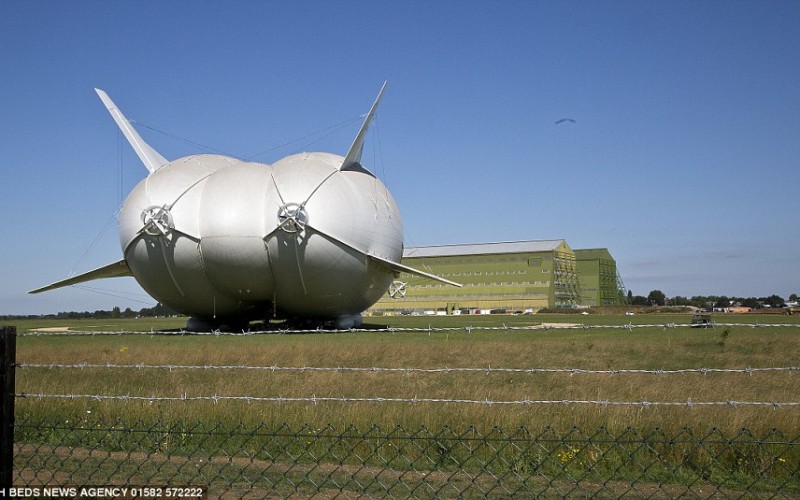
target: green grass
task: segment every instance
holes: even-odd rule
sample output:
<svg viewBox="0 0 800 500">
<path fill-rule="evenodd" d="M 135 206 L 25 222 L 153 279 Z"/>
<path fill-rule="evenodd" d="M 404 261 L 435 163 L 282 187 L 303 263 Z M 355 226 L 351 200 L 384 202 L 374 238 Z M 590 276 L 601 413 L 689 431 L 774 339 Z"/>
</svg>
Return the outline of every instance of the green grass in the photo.
<svg viewBox="0 0 800 500">
<path fill-rule="evenodd" d="M 796 365 L 800 342 L 797 329 L 739 326 L 696 329 L 657 326 L 645 329 L 509 330 L 475 330 L 400 332 L 349 332 L 293 335 L 201 336 L 102 335 L 98 336 L 20 336 L 18 343 L 19 363 L 69 364 L 226 365 L 242 366 L 451 368 L 462 367 L 586 369 L 600 370 L 775 367 Z M 795 401 L 800 393 L 795 374 L 785 372 L 742 374 L 534 374 L 484 373 L 275 372 L 232 370 L 141 370 L 103 369 L 63 370 L 32 368 L 18 370 L 16 391 L 27 393 L 156 396 L 359 397 L 464 399 L 506 401 L 524 400 L 685 401 Z M 746 407 L 622 407 L 579 405 L 489 406 L 460 404 L 304 403 L 105 402 L 86 400 L 18 401 L 18 409 L 24 412 L 60 413 L 74 418 L 92 410 L 110 418 L 121 414 L 150 419 L 191 417 L 202 421 L 316 423 L 340 425 L 476 426 L 480 428 L 534 426 L 625 428 L 629 426 L 674 429 L 685 427 L 761 430 L 774 427 L 788 430 L 800 428 L 798 408 Z M 664 325 L 688 323 L 689 315 L 616 315 L 539 315 L 531 316 L 411 317 L 369 318 L 399 328 L 511 326 L 551 323 L 621 325 L 631 322 Z M 140 320 L 18 323 L 19 330 L 64 326 L 77 330 L 119 331 L 172 329 L 179 320 Z M 785 317 L 762 316 L 759 325 L 771 320 L 788 321 Z M 749 316 L 735 318 L 735 322 L 757 323 Z"/>
<path fill-rule="evenodd" d="M 216 497 L 238 487 L 278 491 L 289 496 L 301 484 L 297 492 L 309 494 L 327 487 L 349 492 L 380 495 L 389 489 L 401 495 L 406 489 L 432 491 L 429 496 L 456 496 L 453 489 L 471 496 L 493 490 L 497 498 L 517 494 L 527 497 L 545 493 L 555 496 L 602 494 L 618 496 L 635 484 L 638 491 L 657 491 L 671 498 L 692 491 L 717 491 L 728 496 L 742 496 L 744 492 L 799 492 L 796 474 L 797 452 L 786 437 L 774 432 L 756 437 L 744 432 L 725 434 L 718 431 L 695 433 L 685 430 L 670 434 L 658 430 L 645 434 L 629 429 L 615 434 L 601 428 L 590 432 L 516 429 L 508 433 L 496 428 L 482 434 L 475 429 L 379 428 L 288 426 L 203 425 L 184 422 L 147 425 L 103 424 L 88 418 L 69 427 L 56 424 L 52 428 L 22 421 L 18 431 L 27 443 L 51 443 L 55 445 L 19 445 L 16 455 L 17 473 L 22 477 L 35 476 L 46 482 L 52 470 L 72 484 L 159 484 L 208 486 Z"/>
<path fill-rule="evenodd" d="M 564 477 L 568 489 L 572 477 L 602 485 L 612 480 L 688 484 L 705 482 L 737 488 L 754 486 L 758 490 L 800 488 L 792 478 L 798 451 L 745 444 L 731 447 L 729 436 L 763 436 L 780 435 L 796 440 L 800 416 L 798 407 L 631 407 L 580 405 L 489 406 L 485 405 L 359 402 L 355 403 L 179 402 L 71 400 L 21 398 L 16 401 L 20 441 L 66 447 L 78 475 L 97 451 L 82 457 L 79 448 L 125 452 L 100 458 L 104 468 L 142 470 L 153 465 L 156 480 L 176 460 L 181 471 L 186 456 L 203 465 L 207 477 L 219 468 L 262 477 L 259 467 L 275 473 L 274 482 L 258 483 L 268 491 L 285 483 L 284 464 L 339 461 L 338 474 L 366 466 L 439 470 L 483 469 L 510 480 L 532 474 L 537 479 Z M 796 367 L 800 340 L 798 328 L 734 326 L 700 329 L 669 326 L 689 323 L 690 315 L 552 315 L 524 316 L 408 317 L 368 318 L 369 324 L 424 329 L 416 332 L 352 332 L 237 336 L 109 335 L 19 336 L 17 350 L 19 364 L 147 364 L 312 367 L 454 368 L 459 367 L 588 369 L 650 369 Z M 198 396 L 463 398 L 477 400 L 738 401 L 797 401 L 800 387 L 795 372 L 682 374 L 672 375 L 636 374 L 416 373 L 217 370 L 76 369 L 18 368 L 17 393 L 165 396 Z M 182 327 L 184 318 L 101 321 L 17 321 L 18 333 L 37 328 L 69 327 L 74 331 L 155 331 Z M 594 325 L 654 324 L 644 329 L 609 328 L 529 330 L 501 329 L 543 323 Z M 796 316 L 717 316 L 716 322 L 760 324 L 799 322 Z M 550 444 L 512 444 L 503 440 L 487 448 L 483 435 L 528 436 L 528 432 L 545 437 Z M 32 453 L 21 447 L 18 460 L 29 460 L 31 471 L 47 450 L 36 445 Z M 288 429 L 286 438 L 253 436 L 249 429 Z M 209 457 L 250 457 L 240 466 L 234 460 L 215 465 Z M 475 446 L 455 439 L 467 433 L 478 437 Z M 694 436 L 688 444 L 672 443 L 673 436 Z M 420 440 L 393 433 L 397 425 Z M 469 330 L 464 327 L 499 326 L 501 330 Z M 131 451 L 150 453 L 145 463 Z M 698 446 L 696 436 L 714 438 Z"/>
</svg>

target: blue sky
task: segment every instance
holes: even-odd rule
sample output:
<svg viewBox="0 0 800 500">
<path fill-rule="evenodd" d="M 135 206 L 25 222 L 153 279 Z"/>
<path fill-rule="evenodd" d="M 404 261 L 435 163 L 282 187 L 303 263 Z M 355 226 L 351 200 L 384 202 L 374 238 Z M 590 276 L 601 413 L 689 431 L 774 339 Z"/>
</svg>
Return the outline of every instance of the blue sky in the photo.
<svg viewBox="0 0 800 500">
<path fill-rule="evenodd" d="M 364 162 L 385 181 L 397 200 L 404 217 L 407 246 L 563 238 L 574 248 L 608 247 L 627 287 L 640 296 L 658 288 L 669 296 L 719 294 L 749 296 L 800 294 L 800 1 L 331 1 L 135 1 L 42 1 L 0 0 L 0 170 L 0 209 L 5 243 L 0 248 L 0 314 L 29 314 L 131 307 L 136 310 L 155 304 L 130 278 L 95 282 L 91 290 L 72 288 L 29 297 L 25 291 L 120 259 L 114 215 L 127 192 L 146 174 L 92 89 L 106 90 L 154 148 L 170 160 L 210 149 L 270 163 L 294 152 L 318 150 L 344 154 L 358 129 L 358 120 L 330 135 L 316 133 L 366 112 L 384 79 L 390 83 L 364 151 Z"/>
</svg>

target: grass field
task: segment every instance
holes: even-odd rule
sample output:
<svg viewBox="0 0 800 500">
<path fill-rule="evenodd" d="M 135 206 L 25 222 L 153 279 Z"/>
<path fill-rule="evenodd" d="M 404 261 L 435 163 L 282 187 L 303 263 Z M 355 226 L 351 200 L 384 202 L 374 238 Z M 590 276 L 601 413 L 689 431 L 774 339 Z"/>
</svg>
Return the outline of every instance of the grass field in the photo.
<svg viewBox="0 0 800 500">
<path fill-rule="evenodd" d="M 663 325 L 689 323 L 690 315 L 555 315 L 523 316 L 415 317 L 368 318 L 369 324 L 406 328 L 477 327 L 471 331 L 366 332 L 199 336 L 130 335 L 64 336 L 19 336 L 17 350 L 18 364 L 117 364 L 231 366 L 427 368 L 538 368 L 595 370 L 796 367 L 800 345 L 800 328 L 727 326 L 701 330 Z M 669 402 L 740 401 L 792 402 L 800 400 L 798 372 L 644 374 L 512 373 L 502 372 L 444 373 L 227 370 L 81 369 L 20 368 L 17 372 L 17 393 L 80 394 L 176 397 L 195 396 L 430 398 L 506 401 L 531 400 L 572 400 Z M 82 419 L 89 415 L 107 422 L 119 418 L 147 421 L 192 421 L 255 424 L 262 422 L 277 423 L 366 427 L 370 425 L 438 428 L 553 427 L 560 429 L 605 427 L 613 431 L 628 428 L 677 430 L 682 428 L 763 431 L 774 428 L 793 435 L 800 426 L 800 407 L 717 406 L 709 407 L 620 406 L 575 404 L 485 405 L 450 403 L 333 402 L 181 402 L 17 399 L 17 414 L 26 418 Z M 18 334 L 32 329 L 69 327 L 71 331 L 144 331 L 180 328 L 186 319 L 17 321 Z M 479 326 L 524 326 L 544 323 L 599 325 L 650 324 L 654 327 L 639 329 L 477 330 Z M 800 323 L 796 316 L 716 316 L 717 323 Z"/>
</svg>

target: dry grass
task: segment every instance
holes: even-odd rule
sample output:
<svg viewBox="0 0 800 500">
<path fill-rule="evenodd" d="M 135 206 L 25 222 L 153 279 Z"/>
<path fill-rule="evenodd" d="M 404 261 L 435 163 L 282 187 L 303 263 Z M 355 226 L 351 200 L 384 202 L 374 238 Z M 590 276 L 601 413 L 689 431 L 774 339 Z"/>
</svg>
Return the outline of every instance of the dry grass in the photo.
<svg viewBox="0 0 800 500">
<path fill-rule="evenodd" d="M 17 350 L 19 363 L 79 363 L 281 366 L 289 367 L 409 367 L 418 368 L 475 367 L 608 369 L 647 369 L 726 368 L 796 366 L 800 340 L 797 329 L 729 327 L 704 330 L 656 327 L 643 330 L 562 330 L 515 332 L 356 333 L 242 336 L 174 336 L 20 337 Z M 200 396 L 446 398 L 506 401 L 516 400 L 699 401 L 799 401 L 800 389 L 797 372 L 738 374 L 574 374 L 314 372 L 275 372 L 236 370 L 158 370 L 104 369 L 63 370 L 26 368 L 17 371 L 17 393 L 100 394 L 154 396 Z M 792 435 L 800 426 L 799 407 L 626 407 L 579 405 L 492 406 L 459 404 L 342 403 L 188 402 L 106 402 L 90 400 L 63 401 L 47 400 L 18 400 L 18 411 L 33 415 L 58 415 L 68 420 L 91 414 L 104 418 L 187 420 L 255 423 L 260 422 L 367 427 L 371 424 L 459 428 L 473 425 L 480 429 L 553 426 L 559 428 L 660 428 L 675 430 L 685 427 L 734 431 L 744 427 L 756 432 L 776 427 Z M 586 317 L 490 319 L 496 322 L 587 321 Z M 597 324 L 628 323 L 630 317 L 590 317 Z M 424 322 L 448 324 L 454 319 L 427 318 Z M 391 323 L 410 322 L 414 319 L 394 318 Z M 662 322 L 686 322 L 685 317 Z M 646 318 L 654 324 L 662 319 Z"/>
</svg>

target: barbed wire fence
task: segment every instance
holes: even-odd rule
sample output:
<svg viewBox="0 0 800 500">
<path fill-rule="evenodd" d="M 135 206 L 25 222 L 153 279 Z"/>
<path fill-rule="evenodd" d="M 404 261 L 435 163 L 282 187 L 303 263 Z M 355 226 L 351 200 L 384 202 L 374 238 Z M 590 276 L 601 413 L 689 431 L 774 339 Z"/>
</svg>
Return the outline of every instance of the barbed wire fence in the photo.
<svg viewBox="0 0 800 500">
<path fill-rule="evenodd" d="M 160 402 L 165 401 L 210 401 L 216 403 L 231 401 L 283 403 L 288 402 L 302 402 L 315 404 L 329 402 L 355 403 L 359 402 L 380 403 L 430 403 L 484 405 L 488 406 L 507 405 L 582 405 L 655 407 L 662 406 L 685 407 L 722 406 L 764 406 L 776 408 L 800 407 L 800 401 L 738 401 L 734 400 L 716 401 L 636 401 L 572 400 L 566 399 L 552 400 L 528 399 L 510 400 L 435 398 L 414 397 L 408 398 L 386 397 L 301 397 L 281 396 L 267 397 L 245 396 L 205 395 L 192 396 L 184 395 L 173 397 L 153 396 L 82 394 L 16 393 L 16 398 L 37 399 L 136 401 Z M 585 374 L 618 375 L 637 374 L 660 375 L 709 374 L 716 373 L 735 374 L 749 374 L 771 372 L 799 372 L 800 367 L 726 368 L 708 368 L 661 370 L 633 369 L 592 370 L 578 369 L 516 368 L 472 368 L 468 367 L 452 368 L 343 367 L 298 367 L 230 365 L 161 365 L 104 363 L 53 364 L 17 363 L 17 369 L 60 369 L 89 370 L 93 369 L 150 370 L 176 371 L 180 370 L 227 371 L 253 371 L 301 373 L 314 372 L 345 373 L 394 373 L 409 374 L 414 373 L 437 374 L 468 373 L 561 374 L 578 375 Z"/>
<path fill-rule="evenodd" d="M 673 369 L 616 369 L 600 370 L 569 368 L 565 369 L 549 368 L 524 368 L 468 367 L 423 368 L 403 367 L 327 367 L 307 366 L 301 367 L 230 365 L 148 365 L 143 363 L 135 364 L 117 364 L 113 363 L 97 364 L 88 363 L 68 364 L 48 363 L 44 364 L 28 363 L 17 363 L 16 368 L 79 369 L 105 369 L 164 370 L 170 371 L 181 370 L 247 370 L 277 372 L 340 372 L 405 373 L 487 373 L 553 374 L 557 373 L 574 375 L 587 374 L 619 375 L 628 374 L 641 374 L 664 375 L 727 373 L 751 374 L 762 372 L 789 372 L 800 371 L 800 367 L 791 366 L 787 367 L 705 368 Z"/>
<path fill-rule="evenodd" d="M 18 393 L 5 377 L 3 430 L 11 429 L 13 456 L 14 469 L 3 474 L 0 487 L 63 484 L 111 484 L 168 487 L 202 487 L 205 495 L 266 496 L 450 497 L 476 495 L 495 497 L 539 495 L 681 496 L 732 496 L 771 494 L 788 498 L 800 494 L 800 434 L 788 437 L 776 430 L 757 436 L 744 429 L 732 436 L 716 429 L 701 435 L 687 428 L 673 434 L 657 429 L 642 434 L 632 429 L 615 434 L 603 428 L 590 432 L 575 429 L 564 433 L 548 427 L 539 433 L 523 428 L 510 432 L 496 428 L 491 431 L 444 429 L 371 428 L 301 427 L 215 423 L 104 421 L 86 418 L 68 424 L 57 418 L 24 418 L 14 422 L 13 400 L 32 401 L 71 400 L 163 402 L 192 401 L 220 404 L 233 401 L 252 403 L 347 403 L 507 405 L 561 405 L 711 407 L 765 406 L 780 409 L 800 408 L 798 401 L 704 401 L 494 400 L 484 399 L 361 397 L 267 397 L 210 395 L 170 397 L 130 395 Z M 626 369 L 606 370 L 476 367 L 433 368 L 276 366 L 221 365 L 71 364 L 18 363 L 14 359 L 10 370 L 226 370 L 301 373 L 305 372 L 446 373 L 492 373 L 594 375 L 632 375 L 673 376 L 720 373 L 753 374 L 763 372 L 794 374 L 800 367 L 710 368 L 666 370 Z M 486 327 L 407 329 L 387 329 L 385 333 L 520 330 L 616 328 L 674 328 L 687 325 L 564 326 L 546 327 Z M 188 332 L 28 332 L 23 336 L 58 335 L 184 335 Z M 252 335 L 273 332 L 208 332 L 203 335 Z M 10 399 L 12 423 L 7 424 L 6 399 Z M 276 333 L 320 333 L 320 329 Z M 767 325 L 780 328 L 800 325 Z M 8 347 L 2 357 L 8 360 Z"/>
<path fill-rule="evenodd" d="M 516 326 L 503 324 L 499 326 L 479 325 L 472 325 L 452 327 L 397 327 L 375 328 L 353 328 L 346 330 L 318 328 L 312 329 L 283 329 L 278 327 L 270 329 L 254 330 L 244 330 L 236 332 L 216 330 L 201 332 L 184 330 L 116 331 L 83 331 L 75 330 L 53 331 L 46 329 L 25 331 L 21 336 L 85 336 L 108 335 L 116 336 L 125 335 L 169 335 L 182 336 L 186 335 L 209 336 L 240 336 L 274 334 L 340 334 L 344 332 L 363 333 L 384 333 L 388 334 L 407 333 L 446 333 L 450 332 L 470 334 L 474 332 L 487 331 L 495 332 L 500 331 L 508 332 L 521 331 L 542 332 L 565 330 L 629 330 L 661 328 L 665 329 L 696 328 L 698 324 L 684 323 L 648 323 L 634 324 L 631 322 L 623 324 L 604 325 L 561 323 L 550 323 Z M 713 322 L 701 326 L 705 328 L 730 327 L 744 327 L 753 329 L 768 328 L 781 328 L 800 329 L 800 323 L 721 323 Z"/>
</svg>

